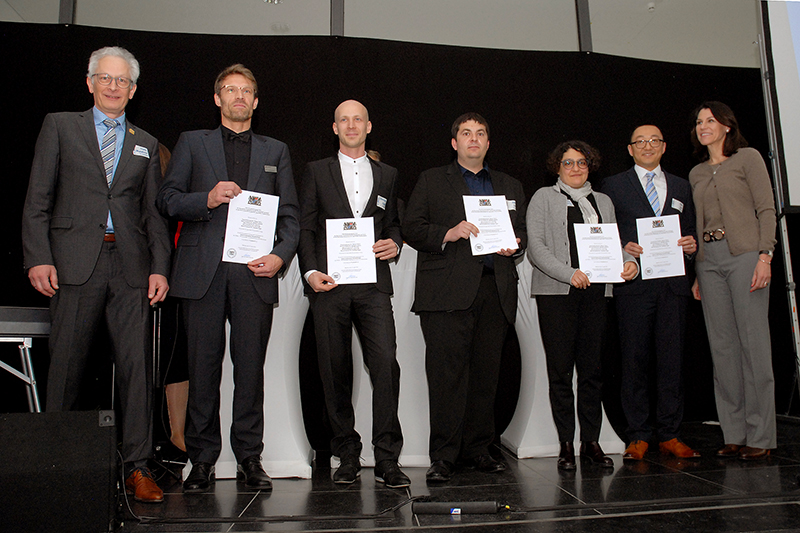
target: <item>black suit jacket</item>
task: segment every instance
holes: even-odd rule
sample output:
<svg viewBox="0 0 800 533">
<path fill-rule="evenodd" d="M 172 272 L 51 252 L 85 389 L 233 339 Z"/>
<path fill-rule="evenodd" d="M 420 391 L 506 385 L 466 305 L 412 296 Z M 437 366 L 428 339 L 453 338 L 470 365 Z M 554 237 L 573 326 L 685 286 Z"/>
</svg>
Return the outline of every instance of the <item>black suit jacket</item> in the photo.
<svg viewBox="0 0 800 533">
<path fill-rule="evenodd" d="M 93 113 L 90 109 L 83 112 L 54 113 L 46 116 L 37 142 L 23 215 L 22 232 L 25 268 L 47 264 L 56 266 L 59 284 L 81 285 L 90 278 L 102 248 L 109 210 L 113 220 L 117 249 L 121 258 L 125 281 L 132 287 L 147 288 L 150 274 L 168 275 L 171 249 L 166 221 L 159 214 L 155 206 L 160 164 L 157 139 L 128 122 L 119 162 L 110 189 L 107 183 L 94 123 Z"/>
<path fill-rule="evenodd" d="M 309 163 L 302 178 L 300 198 L 301 212 L 301 228 L 298 255 L 301 274 L 315 270 L 327 273 L 326 221 L 332 219 L 354 217 L 347 197 L 338 156 Z M 370 159 L 373 176 L 373 188 L 362 217 L 373 217 L 375 240 L 392 239 L 401 249 L 402 241 L 398 216 L 396 194 L 397 170 L 390 166 Z M 382 292 L 392 294 L 393 290 L 389 261 L 376 259 L 377 289 Z M 306 283 L 305 288 L 307 293 L 314 292 Z M 379 197 L 382 205 L 385 201 L 385 207 L 379 206 Z"/>
<path fill-rule="evenodd" d="M 624 245 L 631 241 L 638 242 L 636 222 L 637 218 L 655 217 L 655 215 L 633 166 L 628 171 L 606 178 L 602 185 L 602 192 L 610 197 L 614 205 L 621 241 Z M 679 214 L 682 236 L 691 235 L 697 238 L 695 212 L 690 184 L 686 180 L 665 172 L 667 183 L 667 196 L 662 209 L 662 216 Z M 642 280 L 640 275 L 633 280 L 614 286 L 614 295 L 640 294 L 649 289 L 650 280 Z M 688 275 L 664 279 L 674 294 L 686 296 L 690 295 L 690 287 Z M 691 259 L 684 256 L 688 274 Z"/>
<path fill-rule="evenodd" d="M 222 258 L 228 207 L 226 203 L 212 210 L 207 208 L 208 192 L 220 181 L 230 181 L 227 171 L 221 129 L 183 132 L 173 152 L 157 202 L 158 208 L 165 216 L 184 221 L 177 245 L 170 281 L 171 294 L 177 298 L 200 299 L 206 294 Z M 299 210 L 288 148 L 284 143 L 265 136 L 252 134 L 249 177 L 246 189 L 280 197 L 273 253 L 288 265 L 296 251 L 299 234 Z M 276 303 L 278 299 L 278 277 L 269 278 L 252 275 L 253 285 L 265 303 Z"/>
<path fill-rule="evenodd" d="M 483 257 L 472 255 L 469 239 L 462 239 L 449 243 L 442 249 L 443 240 L 448 230 L 466 219 L 463 196 L 471 194 L 458 166 L 455 162 L 447 166 L 431 169 L 421 174 L 407 205 L 402 228 L 405 241 L 419 251 L 416 280 L 415 299 L 412 310 L 416 312 L 462 310 L 469 308 L 476 298 L 483 270 Z M 513 206 L 509 212 L 516 236 L 521 239 L 518 251 L 513 258 L 494 254 L 495 278 L 504 314 L 511 324 L 515 321 L 517 302 L 517 288 L 518 276 L 514 259 L 522 254 L 527 244 L 525 221 L 526 208 L 523 187 L 519 181 L 501 172 L 489 170 L 495 195 L 504 195 Z"/>
</svg>

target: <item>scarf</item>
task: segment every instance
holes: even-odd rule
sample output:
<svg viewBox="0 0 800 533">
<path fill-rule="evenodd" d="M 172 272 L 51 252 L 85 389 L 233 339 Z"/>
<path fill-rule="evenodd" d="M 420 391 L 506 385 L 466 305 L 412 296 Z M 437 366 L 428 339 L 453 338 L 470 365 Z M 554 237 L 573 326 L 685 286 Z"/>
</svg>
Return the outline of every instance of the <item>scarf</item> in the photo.
<svg viewBox="0 0 800 533">
<path fill-rule="evenodd" d="M 578 206 L 582 214 L 584 222 L 590 224 L 596 224 L 600 221 L 598 215 L 594 208 L 587 198 L 593 191 L 590 183 L 587 181 L 579 188 L 573 188 L 562 181 L 560 177 L 557 181 L 557 186 L 569 196 Z"/>
</svg>

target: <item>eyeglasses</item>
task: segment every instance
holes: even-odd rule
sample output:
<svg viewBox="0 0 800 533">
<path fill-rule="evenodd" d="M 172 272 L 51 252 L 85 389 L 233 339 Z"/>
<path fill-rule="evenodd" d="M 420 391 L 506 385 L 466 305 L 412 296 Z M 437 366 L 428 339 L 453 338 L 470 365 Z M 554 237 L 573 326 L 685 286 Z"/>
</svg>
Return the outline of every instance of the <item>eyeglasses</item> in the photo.
<svg viewBox="0 0 800 533">
<path fill-rule="evenodd" d="M 563 167 L 568 170 L 572 168 L 575 164 L 579 169 L 584 169 L 588 167 L 588 163 L 586 159 L 580 159 L 576 161 L 571 159 L 567 159 L 560 162 Z"/>
<path fill-rule="evenodd" d="M 628 143 L 631 145 L 635 145 L 637 148 L 642 149 L 645 147 L 646 143 L 649 143 L 652 148 L 657 149 L 661 147 L 665 140 L 656 138 L 654 139 L 640 139 L 636 141 Z"/>
<path fill-rule="evenodd" d="M 234 95 L 239 90 L 243 96 L 250 96 L 254 94 L 254 90 L 253 87 L 247 86 L 224 85 L 220 89 L 220 94 Z"/>
<path fill-rule="evenodd" d="M 132 80 L 128 78 L 124 77 L 113 77 L 107 74 L 96 73 L 91 76 L 96 78 L 97 82 L 102 85 L 106 86 L 110 85 L 112 81 L 115 81 L 117 86 L 123 89 L 127 88 L 132 85 Z"/>
</svg>

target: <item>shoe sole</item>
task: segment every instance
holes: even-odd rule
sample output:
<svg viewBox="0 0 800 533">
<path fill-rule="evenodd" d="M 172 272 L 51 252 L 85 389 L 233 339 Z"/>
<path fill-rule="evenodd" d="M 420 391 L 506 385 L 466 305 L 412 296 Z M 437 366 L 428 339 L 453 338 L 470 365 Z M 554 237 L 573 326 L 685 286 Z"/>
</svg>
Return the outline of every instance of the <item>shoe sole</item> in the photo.
<svg viewBox="0 0 800 533">
<path fill-rule="evenodd" d="M 338 479 L 340 480 L 335 479 L 333 480 L 335 484 L 353 484 L 353 483 L 360 478 L 360 472 L 358 472 L 355 477 L 354 479 L 350 480 L 344 479 L 346 480 Z"/>
<path fill-rule="evenodd" d="M 386 483 L 384 479 L 380 477 L 376 476 L 375 479 L 377 481 L 384 484 L 386 487 L 391 488 L 402 488 L 409 487 L 411 483 L 410 482 L 405 482 L 402 484 L 390 484 Z"/>
<path fill-rule="evenodd" d="M 190 494 L 194 494 L 205 493 L 211 490 L 211 487 L 215 485 L 215 477 L 213 474 L 209 480 L 209 487 L 205 488 L 186 489 L 184 486 L 183 493 Z"/>
</svg>

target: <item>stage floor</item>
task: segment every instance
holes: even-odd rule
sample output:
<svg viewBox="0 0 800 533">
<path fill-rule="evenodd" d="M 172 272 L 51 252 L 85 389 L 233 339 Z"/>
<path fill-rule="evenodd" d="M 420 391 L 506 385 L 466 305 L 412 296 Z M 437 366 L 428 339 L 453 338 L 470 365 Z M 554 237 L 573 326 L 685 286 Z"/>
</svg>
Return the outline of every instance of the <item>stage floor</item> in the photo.
<svg viewBox="0 0 800 533">
<path fill-rule="evenodd" d="M 653 444 L 643 462 L 623 463 L 621 455 L 614 455 L 614 471 L 579 463 L 577 471 L 566 475 L 557 470 L 555 457 L 518 460 L 504 450 L 494 450 L 510 465 L 507 471 L 498 475 L 463 470 L 446 485 L 426 485 L 424 468 L 404 468 L 413 482 L 408 490 L 392 490 L 375 481 L 371 467 L 362 470 L 360 481 L 348 486 L 335 485 L 331 479 L 332 469 L 314 466 L 312 480 L 277 479 L 271 493 L 247 492 L 233 480 L 219 480 L 209 494 L 183 495 L 180 484 L 166 476 L 159 481 L 165 490 L 165 503 L 155 506 L 130 501 L 130 509 L 139 520 L 127 513 L 121 533 L 192 532 L 321 531 L 365 531 L 436 530 L 480 532 L 577 531 L 605 532 L 626 531 L 715 531 L 735 532 L 800 530 L 800 423 L 783 419 L 779 421 L 779 446 L 768 459 L 753 463 L 715 458 L 714 451 L 723 444 L 721 430 L 715 425 L 696 423 L 684 424 L 683 439 L 703 454 L 699 460 L 682 460 L 660 456 Z M 439 502 L 495 501 L 511 508 L 494 514 L 431 515 L 413 513 L 408 499 L 423 496 Z"/>
</svg>

